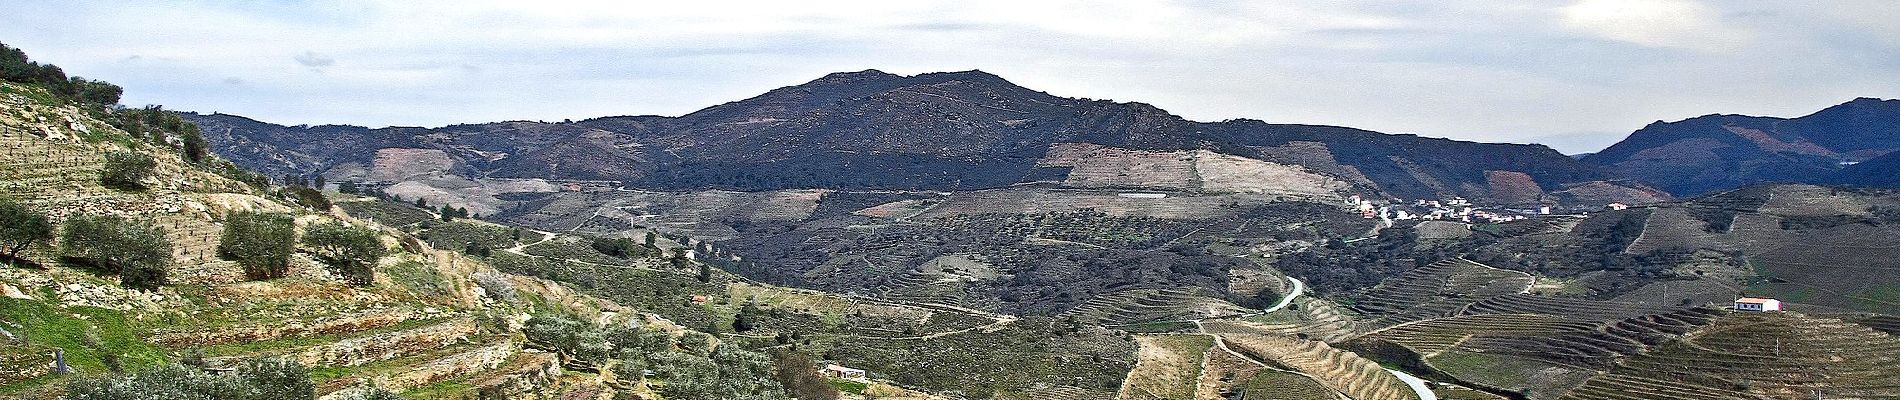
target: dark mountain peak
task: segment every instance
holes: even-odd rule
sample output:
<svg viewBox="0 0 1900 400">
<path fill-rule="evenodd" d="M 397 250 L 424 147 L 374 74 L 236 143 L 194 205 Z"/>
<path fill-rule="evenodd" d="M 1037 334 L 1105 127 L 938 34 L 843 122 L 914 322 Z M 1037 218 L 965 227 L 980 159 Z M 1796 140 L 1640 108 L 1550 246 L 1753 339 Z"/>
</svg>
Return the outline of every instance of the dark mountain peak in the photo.
<svg viewBox="0 0 1900 400">
<path fill-rule="evenodd" d="M 810 84 L 845 84 L 894 80 L 904 78 L 901 76 L 874 69 L 865 69 L 865 70 L 853 72 L 839 72 L 828 74 L 820 78 L 809 83 Z"/>
<path fill-rule="evenodd" d="M 1007 83 L 1008 81 L 997 75 L 980 70 L 972 69 L 973 70 L 946 72 L 935 72 L 920 74 L 913 77 L 914 79 L 937 82 L 957 80 L 958 81 L 981 82 L 998 82 Z"/>
<path fill-rule="evenodd" d="M 1819 117 L 1825 117 L 1830 115 L 1849 116 L 1856 115 L 1876 117 L 1891 117 L 1895 115 L 1900 115 L 1900 100 L 1865 97 L 1861 97 L 1836 105 L 1828 107 L 1802 118 Z"/>
</svg>

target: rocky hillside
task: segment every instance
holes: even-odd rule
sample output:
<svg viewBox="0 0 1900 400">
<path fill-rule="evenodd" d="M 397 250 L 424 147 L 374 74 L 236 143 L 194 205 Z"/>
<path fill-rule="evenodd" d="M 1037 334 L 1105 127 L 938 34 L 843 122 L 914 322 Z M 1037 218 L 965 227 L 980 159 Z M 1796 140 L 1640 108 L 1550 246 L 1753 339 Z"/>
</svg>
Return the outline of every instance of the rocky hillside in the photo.
<svg viewBox="0 0 1900 400">
<path fill-rule="evenodd" d="M 785 312 L 774 305 L 754 305 L 742 296 L 696 306 L 687 294 L 644 291 L 603 300 L 566 282 L 543 278 L 548 268 L 522 269 L 493 257 L 473 255 L 458 237 L 510 228 L 465 219 L 429 229 L 412 228 L 449 217 L 408 208 L 405 223 L 388 223 L 383 200 L 264 184 L 261 178 L 214 156 L 192 157 L 189 124 L 133 124 L 161 113 L 111 108 L 58 95 L 36 84 L 0 84 L 0 202 L 5 248 L 0 269 L 0 398 L 45 399 L 196 398 L 243 399 L 254 388 L 274 399 L 441 398 L 574 398 L 781 399 L 789 392 L 839 394 L 816 377 L 811 355 L 742 342 L 747 336 L 718 336 L 719 323 L 684 328 L 669 318 L 741 314 L 741 304 L 757 312 Z M 731 276 L 680 258 L 668 270 L 623 266 L 653 282 L 694 281 L 723 295 Z M 856 389 L 888 398 L 933 398 L 877 381 Z M 661 248 L 676 244 L 636 245 L 640 265 L 665 265 Z M 778 295 L 783 289 L 754 285 L 748 293 Z M 543 256 L 507 253 L 544 264 Z M 578 239 L 547 234 L 545 242 Z M 820 293 L 807 297 L 844 302 Z"/>
<path fill-rule="evenodd" d="M 1463 197 L 1498 203 L 1538 203 L 1572 198 L 1554 194 L 1609 176 L 1543 146 L 1474 143 L 1324 126 L 1272 124 L 1250 120 L 1195 123 L 1146 104 L 1058 97 L 1018 86 L 990 73 L 972 71 L 902 76 L 868 70 L 837 74 L 677 117 L 610 117 L 563 123 L 509 122 L 427 128 L 370 128 L 346 126 L 286 127 L 223 114 L 185 116 L 201 125 L 219 153 L 274 176 L 322 174 L 331 181 L 388 179 L 376 169 L 385 149 L 422 149 L 452 161 L 443 171 L 470 180 L 513 178 L 616 181 L 629 187 L 668 190 L 722 189 L 752 191 L 799 188 L 961 190 L 993 188 L 1032 181 L 1062 181 L 1090 186 L 1148 187 L 1144 177 L 1108 181 L 1083 175 L 1096 166 L 1049 162 L 1080 147 L 1104 147 L 1117 154 L 1153 156 L 1123 160 L 1113 167 L 1176 175 L 1160 179 L 1213 180 L 1270 169 L 1289 180 L 1264 186 L 1294 185 L 1328 192 L 1420 198 Z M 1220 192 L 1223 186 L 1163 183 L 1161 187 Z M 1641 195 L 1642 190 L 1612 184 L 1625 194 Z M 1177 161 L 1183 157 L 1213 159 L 1214 163 Z"/>
<path fill-rule="evenodd" d="M 1581 160 L 1606 167 L 1613 174 L 1646 182 L 1678 196 L 1691 196 L 1763 182 L 1779 182 L 1883 184 L 1881 176 L 1891 176 L 1895 170 L 1886 167 L 1892 161 L 1860 167 L 1856 165 L 1900 149 L 1900 100 L 1860 98 L 1797 118 L 1762 117 L 1735 115 L 1709 115 L 1673 122 L 1655 122 L 1635 132 L 1620 142 Z"/>
</svg>

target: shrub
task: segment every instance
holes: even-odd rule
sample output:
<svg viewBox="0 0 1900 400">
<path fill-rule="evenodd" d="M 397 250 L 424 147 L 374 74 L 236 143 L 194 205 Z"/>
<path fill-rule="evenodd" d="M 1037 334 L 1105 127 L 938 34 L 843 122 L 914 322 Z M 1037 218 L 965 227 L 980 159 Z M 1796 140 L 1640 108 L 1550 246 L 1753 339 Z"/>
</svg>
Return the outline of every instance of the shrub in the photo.
<svg viewBox="0 0 1900 400">
<path fill-rule="evenodd" d="M 524 325 L 523 332 L 528 340 L 539 347 L 558 352 L 570 360 L 586 366 L 596 366 L 612 357 L 614 351 L 613 344 L 607 340 L 605 333 L 590 323 L 582 321 L 570 316 L 551 313 L 537 313 Z"/>
<path fill-rule="evenodd" d="M 322 212 L 328 212 L 334 204 L 326 197 L 319 190 L 303 186 L 292 186 L 284 189 L 286 197 L 298 204 L 311 209 Z"/>
<path fill-rule="evenodd" d="M 311 248 L 317 257 L 331 267 L 332 271 L 341 276 L 347 281 L 356 285 L 368 285 L 374 282 L 374 266 L 388 251 L 374 230 L 356 227 L 338 222 L 331 222 L 312 225 L 306 231 L 302 240 L 303 244 Z"/>
<path fill-rule="evenodd" d="M 53 238 L 53 226 L 44 214 L 13 201 L 0 199 L 0 250 L 8 261 L 17 259 L 18 254 L 35 244 Z"/>
<path fill-rule="evenodd" d="M 127 190 L 137 190 L 145 188 L 142 181 L 151 175 L 157 164 L 152 157 L 134 152 L 115 152 L 106 157 L 104 168 L 101 173 L 101 183 L 108 187 Z"/>
<path fill-rule="evenodd" d="M 287 275 L 290 257 L 295 248 L 296 238 L 294 219 L 289 214 L 277 213 L 237 212 L 227 217 L 218 248 L 220 256 L 239 263 L 243 267 L 248 278 L 254 280 L 262 280 L 280 278 Z"/>
<path fill-rule="evenodd" d="M 131 374 L 76 380 L 69 384 L 62 398 L 69 400 L 145 400 L 168 399 L 271 400 L 309 400 L 315 398 L 314 388 L 304 367 L 294 361 L 275 359 L 253 359 L 247 361 L 232 375 L 216 375 L 179 364 L 165 365 Z"/>
<path fill-rule="evenodd" d="M 116 216 L 78 216 L 67 221 L 62 232 L 60 243 L 60 254 L 67 260 L 92 267 L 101 273 L 119 275 L 122 286 L 140 289 L 153 289 L 166 283 L 166 267 L 170 260 L 172 245 L 165 239 L 162 229 L 128 221 Z"/>
<path fill-rule="evenodd" d="M 196 125 L 192 125 L 193 129 L 188 129 L 182 136 L 182 148 L 183 154 L 187 160 L 195 163 L 204 161 L 208 153 L 208 143 L 196 127 Z"/>
<path fill-rule="evenodd" d="M 280 358 L 257 358 L 246 361 L 237 371 L 238 378 L 252 387 L 252 398 L 262 400 L 311 399 L 315 398 L 315 388 L 308 375 L 307 369 L 296 360 Z"/>
<path fill-rule="evenodd" d="M 772 357 L 773 375 L 785 391 L 793 397 L 803 400 L 835 400 L 841 397 L 840 391 L 817 373 L 815 360 L 806 353 L 784 349 L 775 349 L 770 353 Z"/>
</svg>

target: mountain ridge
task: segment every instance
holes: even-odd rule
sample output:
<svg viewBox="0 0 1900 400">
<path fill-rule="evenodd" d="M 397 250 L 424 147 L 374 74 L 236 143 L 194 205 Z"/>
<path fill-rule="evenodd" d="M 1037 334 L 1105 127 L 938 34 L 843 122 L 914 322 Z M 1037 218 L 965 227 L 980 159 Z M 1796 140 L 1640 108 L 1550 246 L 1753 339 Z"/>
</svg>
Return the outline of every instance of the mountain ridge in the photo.
<svg viewBox="0 0 1900 400">
<path fill-rule="evenodd" d="M 1035 181 L 1061 181 L 1068 171 L 1036 166 L 1055 144 L 1084 143 L 1136 150 L 1175 151 L 1204 150 L 1302 167 L 1359 185 L 1352 192 L 1373 197 L 1422 198 L 1464 197 L 1487 202 L 1556 203 L 1555 193 L 1583 183 L 1609 181 L 1611 176 L 1541 145 L 1495 144 L 1382 133 L 1346 127 L 1303 124 L 1272 124 L 1250 118 L 1197 123 L 1146 103 L 1068 98 L 1026 88 L 983 70 L 897 75 L 871 69 L 837 73 L 678 116 L 616 116 L 557 123 L 522 121 L 451 125 L 438 128 L 393 127 L 373 129 L 343 125 L 288 127 L 225 114 L 184 114 L 206 127 L 213 144 L 255 156 L 237 157 L 244 164 L 276 175 L 321 173 L 334 181 L 363 178 L 336 170 L 340 166 L 369 165 L 377 148 L 432 148 L 451 154 L 460 173 L 470 177 L 610 180 L 632 187 L 666 190 L 722 189 L 750 191 L 803 188 L 959 190 L 993 188 Z M 1499 187 L 1489 178 L 1501 174 L 1535 184 Z M 277 148 L 306 156 L 279 160 Z"/>
<path fill-rule="evenodd" d="M 1615 174 L 1648 182 L 1682 197 L 1765 182 L 1827 183 L 1844 167 L 1879 157 L 1900 149 L 1900 101 L 1861 97 L 1799 117 L 1788 118 L 1724 114 L 1711 114 L 1670 122 L 1656 121 L 1603 150 L 1581 158 L 1585 162 L 1601 166 Z"/>
</svg>

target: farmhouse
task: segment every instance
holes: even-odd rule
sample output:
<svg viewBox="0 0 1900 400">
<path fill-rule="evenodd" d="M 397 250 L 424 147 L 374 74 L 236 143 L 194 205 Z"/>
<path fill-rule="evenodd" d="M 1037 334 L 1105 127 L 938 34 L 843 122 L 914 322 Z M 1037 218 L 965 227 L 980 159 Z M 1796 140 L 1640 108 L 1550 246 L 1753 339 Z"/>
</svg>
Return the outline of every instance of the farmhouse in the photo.
<svg viewBox="0 0 1900 400">
<path fill-rule="evenodd" d="M 864 370 L 846 367 L 835 364 L 827 364 L 820 370 L 820 374 L 828 378 L 867 382 L 868 378 Z"/>
<path fill-rule="evenodd" d="M 1759 312 L 1774 311 L 1781 311 L 1781 305 L 1779 301 L 1775 299 L 1742 297 L 1734 302 L 1734 308 L 1739 311 L 1755 311 Z"/>
</svg>

